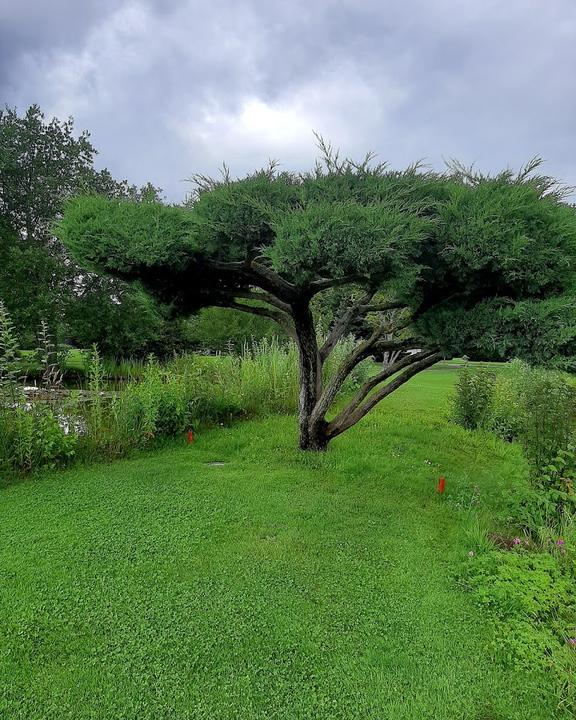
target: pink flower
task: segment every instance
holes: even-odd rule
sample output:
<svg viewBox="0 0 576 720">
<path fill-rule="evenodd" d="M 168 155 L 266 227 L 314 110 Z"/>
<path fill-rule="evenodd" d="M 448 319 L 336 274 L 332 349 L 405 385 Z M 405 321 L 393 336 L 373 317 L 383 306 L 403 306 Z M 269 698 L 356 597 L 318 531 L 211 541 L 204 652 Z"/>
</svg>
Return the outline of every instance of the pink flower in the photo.
<svg viewBox="0 0 576 720">
<path fill-rule="evenodd" d="M 566 544 L 565 543 L 564 539 L 560 538 L 559 538 L 556 542 L 557 547 L 562 547 Z"/>
<path fill-rule="evenodd" d="M 572 646 L 576 646 L 576 638 L 567 638 L 567 641 L 566 639 L 567 644 Z"/>
<path fill-rule="evenodd" d="M 521 542 L 521 538 L 517 537 L 515 537 L 513 541 L 514 545 L 520 545 L 522 541 Z"/>
</svg>

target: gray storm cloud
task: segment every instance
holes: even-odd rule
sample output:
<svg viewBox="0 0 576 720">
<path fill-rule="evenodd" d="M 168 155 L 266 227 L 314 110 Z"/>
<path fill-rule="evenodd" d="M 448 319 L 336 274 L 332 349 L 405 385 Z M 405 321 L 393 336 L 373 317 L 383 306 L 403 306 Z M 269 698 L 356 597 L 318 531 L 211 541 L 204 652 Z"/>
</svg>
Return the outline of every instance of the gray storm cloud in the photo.
<svg viewBox="0 0 576 720">
<path fill-rule="evenodd" d="M 49 114 L 75 118 L 77 128 L 90 130 L 102 165 L 133 182 L 151 181 L 162 186 L 171 200 L 179 201 L 188 189 L 184 180 L 194 172 L 215 173 L 224 160 L 238 176 L 276 157 L 289 169 L 308 168 L 316 155 L 312 130 L 318 130 L 346 153 L 358 157 L 370 149 L 397 168 L 421 158 L 440 168 L 443 158 L 454 157 L 487 171 L 520 166 L 537 153 L 546 159 L 545 171 L 570 184 L 576 184 L 576 3 L 572 0 L 405 0 L 375 1 L 317 0 L 282 2 L 216 0 L 209 4 L 192 0 L 152 1 L 60 0 L 49 3 L 1 0 L 0 7 L 0 100 L 21 110 L 36 102 Z"/>
</svg>

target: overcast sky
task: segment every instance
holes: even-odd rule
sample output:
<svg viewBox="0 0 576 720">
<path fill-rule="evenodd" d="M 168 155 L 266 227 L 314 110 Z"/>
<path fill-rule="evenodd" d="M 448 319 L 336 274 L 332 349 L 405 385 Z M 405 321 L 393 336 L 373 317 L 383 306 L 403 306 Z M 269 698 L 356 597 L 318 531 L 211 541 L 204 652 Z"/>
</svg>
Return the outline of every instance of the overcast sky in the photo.
<svg viewBox="0 0 576 720">
<path fill-rule="evenodd" d="M 450 156 L 488 171 L 520 166 L 537 153 L 546 159 L 546 172 L 576 186 L 576 0 L 246 0 L 0 0 L 0 102 L 22 110 L 36 102 L 49 115 L 74 117 L 77 129 L 88 129 L 99 152 L 98 166 L 108 166 L 115 176 L 139 183 L 149 180 L 164 188 L 169 200 L 181 201 L 188 186 L 183 180 L 195 172 L 215 174 L 224 160 L 236 176 L 278 157 L 287 169 L 310 168 L 316 155 L 312 129 L 319 131 L 347 154 L 357 157 L 372 149 L 396 168 L 422 158 L 438 168 Z"/>
</svg>

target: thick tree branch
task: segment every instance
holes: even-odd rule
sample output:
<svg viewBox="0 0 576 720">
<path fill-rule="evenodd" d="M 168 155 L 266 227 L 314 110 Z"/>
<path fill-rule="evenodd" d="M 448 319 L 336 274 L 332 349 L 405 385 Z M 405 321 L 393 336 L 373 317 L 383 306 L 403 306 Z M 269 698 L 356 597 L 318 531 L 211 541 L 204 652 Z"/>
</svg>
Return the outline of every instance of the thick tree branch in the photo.
<svg viewBox="0 0 576 720">
<path fill-rule="evenodd" d="M 348 355 L 343 361 L 320 396 L 313 413 L 313 420 L 323 418 L 339 392 L 346 379 L 357 365 L 369 356 L 374 349 L 379 339 L 385 334 L 394 331 L 388 324 L 383 323 L 374 329 L 370 337 L 359 343 Z M 378 349 L 391 350 L 407 349 L 414 346 L 414 341 L 388 340 L 378 343 Z"/>
<path fill-rule="evenodd" d="M 338 342 L 348 331 L 354 320 L 358 317 L 361 307 L 372 298 L 374 292 L 368 291 L 362 298 L 358 300 L 345 310 L 341 316 L 334 324 L 320 350 L 321 361 L 324 362 Z"/>
<path fill-rule="evenodd" d="M 309 286 L 312 295 L 314 295 L 329 288 L 336 287 L 352 283 L 367 284 L 370 282 L 369 278 L 365 276 L 355 274 L 341 277 L 342 278 L 320 278 L 311 282 Z"/>
<path fill-rule="evenodd" d="M 358 406 L 353 408 L 348 407 L 329 423 L 326 431 L 329 439 L 332 439 L 357 423 L 361 419 L 382 400 L 400 387 L 416 374 L 438 362 L 442 358 L 440 353 L 434 352 L 408 367 L 408 369 L 403 372 L 390 382 L 384 385 L 366 400 Z"/>
<path fill-rule="evenodd" d="M 426 350 L 422 350 L 416 353 L 406 355 L 387 366 L 377 374 L 371 377 L 354 397 L 343 412 L 348 412 L 354 410 L 368 395 L 372 390 L 386 380 L 405 368 L 418 362 L 432 355 L 436 351 Z"/>
<path fill-rule="evenodd" d="M 271 319 L 277 323 L 286 332 L 288 336 L 295 340 L 297 340 L 294 325 L 289 315 L 281 311 L 260 306 L 250 305 L 236 301 L 234 298 L 239 295 L 231 294 L 222 294 L 213 298 L 210 304 L 237 310 Z"/>
<path fill-rule="evenodd" d="M 297 290 L 295 285 L 287 281 L 270 268 L 254 260 L 249 262 L 250 268 L 261 281 L 253 284 L 260 286 L 264 291 L 270 291 L 280 298 L 289 302 L 298 300 Z"/>
<path fill-rule="evenodd" d="M 296 287 L 271 269 L 255 260 L 248 259 L 244 261 L 228 262 L 213 260 L 206 261 L 206 267 L 224 276 L 228 275 L 232 280 L 241 281 L 247 285 L 251 285 L 260 288 L 263 292 L 268 292 L 287 303 L 296 301 L 298 297 Z"/>
<path fill-rule="evenodd" d="M 379 303 L 369 303 L 376 291 L 369 290 L 365 295 L 350 306 L 341 316 L 333 326 L 325 342 L 320 350 L 322 362 L 326 360 L 338 342 L 349 330 L 354 321 L 362 317 L 369 312 L 381 312 L 406 308 L 405 304 L 400 302 L 394 301 Z M 395 327 L 392 331 L 397 331 L 400 327 Z M 407 327 L 406 323 L 402 327 Z"/>
<path fill-rule="evenodd" d="M 395 301 L 390 302 L 376 303 L 367 304 L 360 307 L 361 313 L 374 312 L 382 312 L 399 309 L 403 309 L 407 308 L 406 303 Z"/>
<path fill-rule="evenodd" d="M 247 291 L 241 291 L 233 293 L 235 298 L 248 299 L 266 303 L 275 307 L 284 312 L 289 314 L 291 312 L 291 308 L 289 304 L 284 302 L 271 293 L 255 290 L 249 290 Z"/>
</svg>

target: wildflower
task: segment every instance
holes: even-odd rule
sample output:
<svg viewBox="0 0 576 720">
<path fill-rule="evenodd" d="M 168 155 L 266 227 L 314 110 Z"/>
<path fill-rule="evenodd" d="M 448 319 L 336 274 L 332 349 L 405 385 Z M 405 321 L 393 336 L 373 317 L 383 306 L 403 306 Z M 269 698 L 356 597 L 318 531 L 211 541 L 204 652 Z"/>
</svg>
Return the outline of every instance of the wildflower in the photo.
<svg viewBox="0 0 576 720">
<path fill-rule="evenodd" d="M 566 641 L 568 645 L 572 646 L 576 646 L 576 638 L 572 637 L 574 638 L 567 638 Z"/>
<path fill-rule="evenodd" d="M 470 550 L 468 553 L 468 557 L 472 558 L 473 556 L 474 558 L 475 554 L 473 550 Z"/>
<path fill-rule="evenodd" d="M 517 537 L 516 536 L 513 540 L 513 544 L 516 546 L 520 545 L 522 542 L 521 538 Z"/>
<path fill-rule="evenodd" d="M 562 548 L 564 547 L 565 543 L 564 539 L 560 538 L 558 538 L 556 542 L 557 547 Z"/>
</svg>

